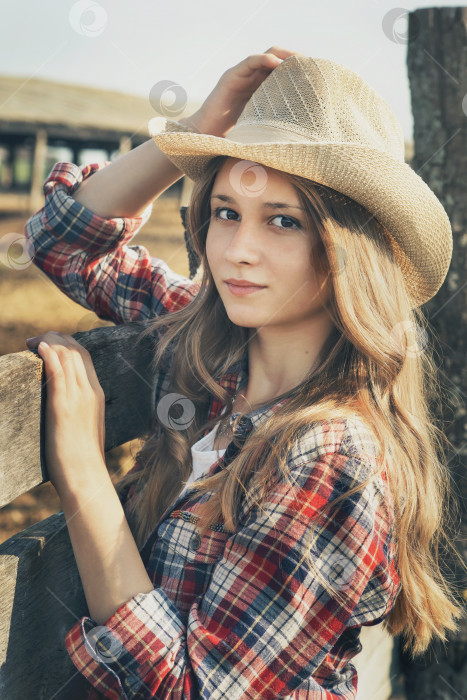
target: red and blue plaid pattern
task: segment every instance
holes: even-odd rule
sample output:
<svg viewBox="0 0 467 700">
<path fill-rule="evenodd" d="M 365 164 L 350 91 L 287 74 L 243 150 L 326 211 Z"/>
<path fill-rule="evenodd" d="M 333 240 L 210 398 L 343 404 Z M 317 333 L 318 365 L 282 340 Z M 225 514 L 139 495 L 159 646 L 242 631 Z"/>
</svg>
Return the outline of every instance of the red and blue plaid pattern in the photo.
<svg viewBox="0 0 467 700">
<path fill-rule="evenodd" d="M 199 284 L 173 271 L 164 260 L 151 257 L 147 249 L 140 245 L 127 245 L 151 215 L 152 204 L 147 207 L 141 216 L 132 218 L 103 218 L 93 213 L 70 196 L 85 179 L 110 162 L 106 161 L 79 167 L 72 163 L 60 162 L 55 164 L 44 183 L 45 205 L 26 222 L 25 235 L 33 247 L 34 255 L 33 262 L 69 297 L 84 307 L 93 310 L 100 318 L 120 324 L 132 321 L 141 321 L 162 313 L 174 311 L 182 307 L 195 296 L 199 289 Z"/>
<path fill-rule="evenodd" d="M 287 457 L 292 487 L 278 473 L 266 502 L 259 509 L 250 490 L 241 503 L 238 529 L 234 534 L 226 532 L 220 521 L 202 539 L 197 532 L 197 507 L 207 496 L 194 491 L 196 481 L 164 516 L 139 550 L 155 589 L 127 600 L 101 627 L 87 615 L 66 632 L 65 644 L 75 667 L 90 681 L 89 698 L 144 700 L 152 698 L 230 700 L 287 698 L 294 699 L 354 699 L 357 691 L 357 675 L 352 660 L 361 649 L 360 626 L 381 623 L 393 608 L 401 583 L 395 566 L 396 546 L 393 531 L 394 510 L 385 472 L 364 490 L 343 500 L 314 544 L 313 557 L 322 574 L 340 588 L 345 603 L 330 595 L 310 572 L 305 560 L 305 537 L 311 524 L 323 506 L 368 477 L 376 466 L 375 442 L 368 428 L 358 416 L 312 423 L 296 440 Z M 70 298 L 116 323 L 143 319 L 187 304 L 200 288 L 189 279 L 174 273 L 163 260 L 151 258 L 145 248 L 126 245 L 149 217 L 150 207 L 141 217 L 102 219 L 74 201 L 71 195 L 81 181 L 108 162 L 79 167 L 71 163 L 56 163 L 44 184 L 45 206 L 27 221 L 26 234 L 36 250 L 34 261 Z M 229 421 L 241 440 L 280 406 L 280 402 L 251 412 L 235 425 L 236 412 Z M 231 394 L 247 380 L 247 355 L 220 380 Z M 225 467 L 235 453 L 232 442 L 224 455 L 207 470 L 212 474 Z M 159 379 L 156 400 L 168 388 L 166 375 Z M 212 399 L 209 417 L 218 416 L 223 407 Z M 127 513 L 133 494 L 132 486 L 121 502 Z"/>
</svg>

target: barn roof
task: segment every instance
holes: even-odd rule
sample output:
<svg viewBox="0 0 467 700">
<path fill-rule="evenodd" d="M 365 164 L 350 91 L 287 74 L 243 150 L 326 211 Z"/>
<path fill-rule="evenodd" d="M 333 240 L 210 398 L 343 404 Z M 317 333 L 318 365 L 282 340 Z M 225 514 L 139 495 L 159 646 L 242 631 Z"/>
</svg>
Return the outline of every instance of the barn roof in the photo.
<svg viewBox="0 0 467 700">
<path fill-rule="evenodd" d="M 102 129 L 112 131 L 148 135 L 148 120 L 159 115 L 153 108 L 147 98 L 126 93 L 81 85 L 59 82 L 47 79 L 0 75 L 0 121 L 9 123 L 11 128 L 13 122 L 30 123 L 35 126 L 44 125 L 65 125 L 69 127 Z M 198 109 L 199 103 L 172 118 L 176 118 L 192 113 Z"/>
</svg>

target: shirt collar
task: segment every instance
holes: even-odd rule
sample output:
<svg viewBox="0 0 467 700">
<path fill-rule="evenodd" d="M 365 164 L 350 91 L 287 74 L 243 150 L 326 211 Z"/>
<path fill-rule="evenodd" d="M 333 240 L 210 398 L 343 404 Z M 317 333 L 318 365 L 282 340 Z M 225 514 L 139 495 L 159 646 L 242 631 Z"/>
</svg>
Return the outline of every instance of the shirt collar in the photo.
<svg viewBox="0 0 467 700">
<path fill-rule="evenodd" d="M 249 375 L 248 370 L 248 354 L 247 349 L 238 362 L 233 363 L 219 381 L 219 384 L 226 389 L 231 397 L 241 388 L 247 384 Z M 257 408 L 245 414 L 241 420 L 237 423 L 236 432 L 243 433 L 244 431 L 249 432 L 266 420 L 283 405 L 289 401 L 291 397 L 286 397 L 279 401 L 273 401 L 266 406 Z M 224 405 L 214 395 L 211 399 L 209 414 L 209 420 L 213 419 L 221 414 Z M 229 425 L 232 429 L 236 420 L 241 414 L 240 412 L 233 412 L 229 418 Z M 208 428 L 204 433 L 205 436 L 211 429 Z"/>
</svg>

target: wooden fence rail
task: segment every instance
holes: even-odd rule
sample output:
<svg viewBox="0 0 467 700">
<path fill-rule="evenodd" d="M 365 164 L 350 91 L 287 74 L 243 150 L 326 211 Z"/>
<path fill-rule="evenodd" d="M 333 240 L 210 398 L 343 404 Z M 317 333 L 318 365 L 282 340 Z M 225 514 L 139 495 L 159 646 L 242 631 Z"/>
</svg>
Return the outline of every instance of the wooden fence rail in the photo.
<svg viewBox="0 0 467 700">
<path fill-rule="evenodd" d="M 64 643 L 65 633 L 88 611 L 63 512 L 59 512 L 11 537 L 0 546 L 0 698 L 7 700 L 82 700 L 85 696 L 85 679 L 76 669 L 69 658 Z M 0 357 L 0 407 L 2 419 L 0 437 L 0 505 L 5 505 L 35 486 L 48 480 L 43 451 L 45 376 L 42 358 L 34 351 L 28 350 Z M 106 398 L 106 451 L 142 435 L 152 423 L 154 387 L 149 371 L 152 345 L 151 337 L 136 343 L 144 324 L 129 324 L 76 333 L 72 336 L 89 351 Z"/>
<path fill-rule="evenodd" d="M 36 351 L 26 351 L 0 356 L 0 409 L 2 417 L 0 439 L 0 507 L 9 503 L 17 497 L 47 479 L 45 460 L 41 448 L 42 444 L 45 397 L 45 373 L 42 359 Z M 101 328 L 75 333 L 72 337 L 85 347 L 91 355 L 96 372 L 106 397 L 106 451 L 137 437 L 150 425 L 153 417 L 152 404 L 154 392 L 153 382 L 148 371 L 151 355 L 151 339 L 147 338 L 136 346 L 138 336 L 145 324 L 135 323 L 120 326 Z"/>
</svg>

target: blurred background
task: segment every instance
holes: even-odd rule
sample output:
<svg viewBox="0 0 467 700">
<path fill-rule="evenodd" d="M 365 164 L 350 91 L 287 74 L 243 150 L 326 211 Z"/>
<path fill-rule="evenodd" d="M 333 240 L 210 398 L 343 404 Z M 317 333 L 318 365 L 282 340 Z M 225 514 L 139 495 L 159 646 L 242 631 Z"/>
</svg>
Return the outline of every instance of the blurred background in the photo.
<svg viewBox="0 0 467 700">
<path fill-rule="evenodd" d="M 406 162 L 411 163 L 413 152 L 413 125 L 406 60 L 409 10 L 426 6 L 423 2 L 406 2 L 404 8 L 394 8 L 390 2 L 371 0 L 335 0 L 331 3 L 269 0 L 253 4 L 248 0 L 163 3 L 79 0 L 51 0 L 41 1 L 2 2 L 0 29 L 0 331 L 0 355 L 27 350 L 24 339 L 52 330 L 69 334 L 112 323 L 99 320 L 96 315 L 71 301 L 39 271 L 24 250 L 24 224 L 43 204 L 42 183 L 56 161 L 72 161 L 78 165 L 114 159 L 148 139 L 147 123 L 152 117 L 163 115 L 177 119 L 195 112 L 226 70 L 252 53 L 260 53 L 275 45 L 306 54 L 341 62 L 359 73 L 387 100 L 402 125 L 406 144 Z M 177 272 L 188 275 L 188 263 L 179 208 L 189 197 L 190 183 L 181 178 L 154 203 L 152 217 L 136 236 L 137 244 L 146 246 L 152 255 L 163 258 Z M 54 488 L 48 483 L 38 486 L 0 510 L 0 542 L 61 508 Z M 135 445 L 129 443 L 107 453 L 109 470 L 116 477 L 131 468 Z M 438 7 L 454 4 L 438 2 Z"/>
</svg>

